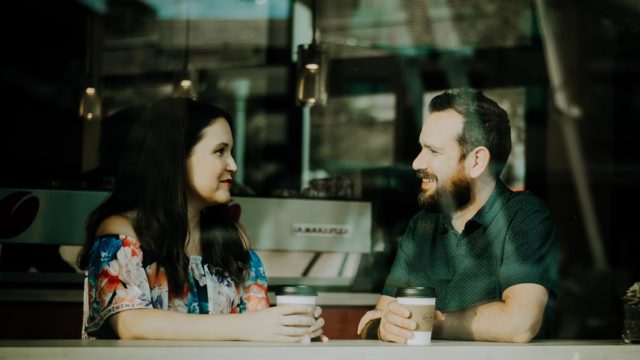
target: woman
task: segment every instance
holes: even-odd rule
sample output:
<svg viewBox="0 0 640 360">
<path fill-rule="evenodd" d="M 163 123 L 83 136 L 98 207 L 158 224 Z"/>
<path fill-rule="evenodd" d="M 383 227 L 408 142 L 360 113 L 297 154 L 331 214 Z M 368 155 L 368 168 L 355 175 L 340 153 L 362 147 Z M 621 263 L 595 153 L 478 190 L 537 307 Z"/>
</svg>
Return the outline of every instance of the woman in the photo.
<svg viewBox="0 0 640 360">
<path fill-rule="evenodd" d="M 83 337 L 134 339 L 243 340 L 295 342 L 321 336 L 324 321 L 320 316 L 320 307 L 288 306 L 268 307 L 266 276 L 260 259 L 250 248 L 245 234 L 229 215 L 231 179 L 237 168 L 231 153 L 233 142 L 230 126 L 231 118 L 226 112 L 214 106 L 184 98 L 169 98 L 161 100 L 150 107 L 134 127 L 131 136 L 135 148 L 111 195 L 90 216 L 87 223 L 86 242 L 79 258 L 80 267 L 87 269 Z"/>
</svg>

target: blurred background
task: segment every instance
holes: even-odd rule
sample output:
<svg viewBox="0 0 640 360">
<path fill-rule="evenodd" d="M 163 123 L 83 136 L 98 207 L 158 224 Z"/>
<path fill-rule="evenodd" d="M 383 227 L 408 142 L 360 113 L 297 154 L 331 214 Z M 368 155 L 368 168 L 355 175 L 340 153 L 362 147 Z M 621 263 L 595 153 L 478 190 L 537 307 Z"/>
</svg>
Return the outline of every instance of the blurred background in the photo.
<svg viewBox="0 0 640 360">
<path fill-rule="evenodd" d="M 0 132 L 0 186 L 3 190 L 0 261 L 0 298 L 3 318 L 31 312 L 34 320 L 17 329 L 2 325 L 0 337 L 73 337 L 66 332 L 32 324 L 54 315 L 31 290 L 43 290 L 59 310 L 68 309 L 61 321 L 78 327 L 78 299 L 58 294 L 81 294 L 81 277 L 69 262 L 82 239 L 62 236 L 53 240 L 20 242 L 16 236 L 28 226 L 9 216 L 22 195 L 10 197 L 16 188 L 103 194 L 111 188 L 126 133 L 137 114 L 135 106 L 146 105 L 163 96 L 187 96 L 218 105 L 234 115 L 235 157 L 239 166 L 235 196 L 271 200 L 303 200 L 314 206 L 325 200 L 366 205 L 367 235 L 362 249 L 346 248 L 334 259 L 328 250 L 265 247 L 263 256 L 283 282 L 311 283 L 328 292 L 379 294 L 394 257 L 397 241 L 417 209 L 416 196 L 418 184 L 410 165 L 419 150 L 417 141 L 428 100 L 445 89 L 466 86 L 482 89 L 508 111 L 512 123 L 514 148 L 502 177 L 513 190 L 529 190 L 547 202 L 555 218 L 562 255 L 560 289 L 554 337 L 562 338 L 620 338 L 622 324 L 622 298 L 627 288 L 640 279 L 640 243 L 635 225 L 640 199 L 640 160 L 637 154 L 640 119 L 640 3 L 632 0 L 143 0 L 12 0 L 3 2 L 1 76 L 3 90 Z M 283 257 L 300 262 L 301 274 L 288 274 L 275 266 Z M 321 274 L 323 268 L 340 267 L 340 273 Z M 330 281 L 345 274 L 349 281 Z M 313 280 L 314 272 L 325 281 Z"/>
</svg>

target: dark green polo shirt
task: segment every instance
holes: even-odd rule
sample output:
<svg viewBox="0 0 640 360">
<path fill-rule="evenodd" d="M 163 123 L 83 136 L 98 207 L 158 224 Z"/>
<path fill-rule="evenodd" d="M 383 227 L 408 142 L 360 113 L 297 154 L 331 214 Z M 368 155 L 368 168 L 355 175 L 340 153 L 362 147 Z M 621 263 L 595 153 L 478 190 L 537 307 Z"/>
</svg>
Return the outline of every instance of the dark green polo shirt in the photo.
<svg viewBox="0 0 640 360">
<path fill-rule="evenodd" d="M 437 296 L 436 309 L 446 312 L 462 310 L 484 302 L 500 300 L 504 290 L 519 283 L 535 283 L 544 286 L 549 292 L 549 299 L 545 313 L 545 323 L 547 323 L 557 296 L 557 278 L 559 257 L 555 228 L 548 208 L 541 200 L 528 192 L 513 192 L 499 180 L 487 203 L 466 224 L 461 234 L 454 230 L 449 215 L 422 212 L 414 216 L 400 242 L 394 263 L 381 294 L 395 297 L 396 288 L 410 286 L 425 286 L 435 288 Z"/>
</svg>

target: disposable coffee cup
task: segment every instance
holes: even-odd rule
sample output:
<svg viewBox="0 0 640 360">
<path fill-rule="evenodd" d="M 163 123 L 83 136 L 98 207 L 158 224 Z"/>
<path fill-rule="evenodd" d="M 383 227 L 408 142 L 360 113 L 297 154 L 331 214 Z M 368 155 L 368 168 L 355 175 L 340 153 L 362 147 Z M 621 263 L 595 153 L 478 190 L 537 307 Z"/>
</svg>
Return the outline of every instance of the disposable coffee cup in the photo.
<svg viewBox="0 0 640 360">
<path fill-rule="evenodd" d="M 276 290 L 276 301 L 277 305 L 288 304 L 301 304 L 316 305 L 317 297 L 317 293 L 314 287 L 303 285 L 297 285 L 293 286 L 282 286 Z"/>
<path fill-rule="evenodd" d="M 314 287 L 303 285 L 297 285 L 295 286 L 283 286 L 276 290 L 276 305 L 293 304 L 313 305 L 314 312 L 317 301 L 317 293 Z M 306 337 L 300 342 L 305 343 L 310 343 L 310 338 Z"/>
<path fill-rule="evenodd" d="M 396 293 L 396 298 L 398 303 L 410 310 L 411 314 L 410 320 L 416 321 L 417 325 L 416 329 L 412 332 L 412 336 L 407 341 L 407 345 L 429 345 L 431 341 L 431 337 L 435 318 L 435 306 L 436 300 L 434 288 L 424 287 L 407 287 L 405 288 L 399 288 Z"/>
</svg>

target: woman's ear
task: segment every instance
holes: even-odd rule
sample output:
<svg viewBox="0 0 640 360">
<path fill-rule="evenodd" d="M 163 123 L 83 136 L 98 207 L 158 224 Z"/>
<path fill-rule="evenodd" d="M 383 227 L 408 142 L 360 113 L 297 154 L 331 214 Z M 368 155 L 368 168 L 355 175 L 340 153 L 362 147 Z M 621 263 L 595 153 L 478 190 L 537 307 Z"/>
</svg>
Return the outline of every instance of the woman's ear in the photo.
<svg viewBox="0 0 640 360">
<path fill-rule="evenodd" d="M 479 146 L 481 147 L 477 147 L 470 152 L 467 157 L 467 167 L 469 176 L 474 179 L 479 178 L 485 171 L 489 169 L 490 153 L 488 149 L 483 146 Z"/>
</svg>

